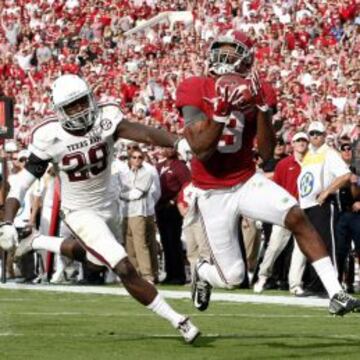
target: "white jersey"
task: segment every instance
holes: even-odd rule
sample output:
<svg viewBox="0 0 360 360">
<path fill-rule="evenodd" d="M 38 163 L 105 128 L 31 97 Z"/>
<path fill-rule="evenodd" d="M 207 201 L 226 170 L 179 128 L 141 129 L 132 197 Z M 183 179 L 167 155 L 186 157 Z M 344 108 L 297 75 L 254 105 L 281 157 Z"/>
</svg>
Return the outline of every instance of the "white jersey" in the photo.
<svg viewBox="0 0 360 360">
<path fill-rule="evenodd" d="M 114 150 L 114 135 L 118 125 L 123 120 L 123 115 L 119 107 L 113 104 L 100 105 L 98 115 L 91 130 L 83 136 L 76 136 L 71 134 L 63 129 L 60 122 L 55 118 L 46 121 L 38 126 L 33 132 L 32 143 L 29 148 L 34 155 L 43 160 L 50 160 L 58 169 L 61 182 L 61 200 L 62 208 L 68 210 L 77 210 L 89 208 L 93 210 L 108 208 L 112 203 L 114 199 L 111 183 L 111 166 Z"/>
<path fill-rule="evenodd" d="M 320 193 L 331 185 L 332 182 L 338 177 L 349 173 L 350 171 L 348 166 L 337 151 L 325 144 L 316 150 L 314 147 L 310 146 L 308 151 L 303 160 L 301 166 L 301 172 L 298 178 L 297 183 L 299 191 L 299 197 L 300 207 L 303 209 L 319 205 L 317 198 Z"/>
</svg>

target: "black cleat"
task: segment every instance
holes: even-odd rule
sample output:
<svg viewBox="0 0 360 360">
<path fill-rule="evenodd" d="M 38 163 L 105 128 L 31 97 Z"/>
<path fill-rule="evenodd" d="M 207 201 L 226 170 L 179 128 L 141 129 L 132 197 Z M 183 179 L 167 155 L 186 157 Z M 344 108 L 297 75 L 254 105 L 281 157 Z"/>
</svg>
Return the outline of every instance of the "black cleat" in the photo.
<svg viewBox="0 0 360 360">
<path fill-rule="evenodd" d="M 334 297 L 330 300 L 329 309 L 329 313 L 333 315 L 337 315 L 342 316 L 350 312 L 360 312 L 360 300 L 352 297 L 345 292 L 341 291 L 333 296 Z"/>
<path fill-rule="evenodd" d="M 200 279 L 198 272 L 199 267 L 206 261 L 204 260 L 198 260 L 198 261 L 195 267 L 192 281 L 191 290 L 192 300 L 196 308 L 200 311 L 205 311 L 208 307 L 210 299 L 212 287 L 209 283 L 205 281 Z"/>
</svg>

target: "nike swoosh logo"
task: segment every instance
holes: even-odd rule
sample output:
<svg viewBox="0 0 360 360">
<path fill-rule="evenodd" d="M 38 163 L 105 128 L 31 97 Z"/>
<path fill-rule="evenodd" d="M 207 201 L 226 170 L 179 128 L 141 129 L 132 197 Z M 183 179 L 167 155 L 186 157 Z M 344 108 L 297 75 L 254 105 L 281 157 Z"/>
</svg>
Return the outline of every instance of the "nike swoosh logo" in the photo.
<svg viewBox="0 0 360 360">
<path fill-rule="evenodd" d="M 347 302 L 344 303 L 338 300 L 337 299 L 337 303 L 344 307 L 348 306 L 347 305 Z"/>
<path fill-rule="evenodd" d="M 197 298 L 197 294 L 196 292 L 194 299 L 194 306 L 197 308 L 199 308 L 203 305 L 199 303 L 198 304 Z"/>
</svg>

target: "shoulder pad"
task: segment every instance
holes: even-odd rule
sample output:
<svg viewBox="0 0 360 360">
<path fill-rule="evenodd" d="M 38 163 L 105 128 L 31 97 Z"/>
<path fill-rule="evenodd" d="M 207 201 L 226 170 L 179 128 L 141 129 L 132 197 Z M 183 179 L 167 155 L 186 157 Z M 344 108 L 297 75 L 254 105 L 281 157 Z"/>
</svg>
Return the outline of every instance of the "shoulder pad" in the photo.
<svg viewBox="0 0 360 360">
<path fill-rule="evenodd" d="M 176 96 L 176 106 L 180 109 L 185 106 L 194 106 L 204 111 L 205 103 L 204 98 L 213 98 L 215 95 L 215 82 L 213 78 L 207 77 L 191 77 L 186 79 L 180 83 L 177 89 Z"/>
<path fill-rule="evenodd" d="M 105 103 L 107 104 L 102 104 L 99 106 L 100 110 L 99 122 L 98 125 L 102 130 L 103 131 L 107 133 L 112 134 L 115 132 L 117 127 L 119 123 L 123 120 L 124 116 L 118 104 L 114 103 Z"/>
<path fill-rule="evenodd" d="M 31 138 L 31 143 L 29 147 L 29 150 L 42 160 L 47 160 L 52 157 L 50 151 L 52 145 L 56 142 L 56 138 L 61 126 L 56 117 L 46 120 L 32 129 Z"/>
</svg>

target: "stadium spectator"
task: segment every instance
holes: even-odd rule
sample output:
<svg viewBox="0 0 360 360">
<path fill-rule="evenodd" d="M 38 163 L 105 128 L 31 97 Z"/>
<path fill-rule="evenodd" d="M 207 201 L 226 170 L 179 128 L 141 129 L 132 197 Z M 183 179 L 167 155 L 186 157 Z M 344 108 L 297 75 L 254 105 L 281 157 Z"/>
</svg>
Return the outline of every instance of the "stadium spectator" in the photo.
<svg viewBox="0 0 360 360">
<path fill-rule="evenodd" d="M 196 262 L 199 257 L 205 259 L 210 260 L 210 250 L 207 244 L 204 232 L 199 218 L 195 219 L 191 219 L 191 214 L 188 213 L 189 209 L 189 206 L 193 200 L 194 192 L 191 182 L 184 184 L 178 196 L 177 201 L 177 205 L 180 213 L 183 217 L 183 234 L 186 245 L 186 255 L 190 265 L 191 275 L 193 276 L 194 271 Z"/>
<path fill-rule="evenodd" d="M 153 180 L 151 172 L 146 169 L 143 165 L 144 159 L 144 155 L 140 149 L 136 149 L 131 151 L 128 165 L 130 170 L 125 173 L 120 175 L 121 186 L 120 197 L 122 201 L 123 230 L 125 246 L 130 260 L 141 276 L 145 279 L 154 283 L 155 279 L 153 274 L 151 260 L 151 253 L 149 245 L 146 239 L 147 196 L 151 189 Z"/>
<path fill-rule="evenodd" d="M 179 133 L 183 130 L 184 121 L 173 106 L 176 86 L 184 77 L 203 74 L 205 67 L 205 55 L 209 45 L 219 31 L 232 24 L 233 28 L 246 30 L 256 43 L 255 52 L 256 66 L 263 78 L 271 82 L 277 91 L 278 111 L 273 120 L 278 135 L 288 144 L 296 132 L 307 128 L 310 121 L 321 119 L 327 126 L 327 134 L 334 136 L 334 145 L 345 135 L 352 141 L 358 137 L 360 104 L 359 87 L 360 76 L 359 67 L 360 34 L 359 5 L 354 1 L 339 2 L 334 0 L 324 1 L 278 1 L 271 4 L 259 1 L 228 2 L 199 0 L 196 5 L 191 1 L 150 1 L 132 0 L 124 2 L 95 0 L 51 1 L 30 0 L 24 6 L 22 0 L 1 1 L 0 52 L 0 78 L 5 94 L 15 97 L 17 106 L 15 114 L 15 138 L 24 146 L 30 142 L 30 129 L 52 113 L 47 94 L 51 81 L 62 72 L 80 72 L 89 81 L 96 84 L 94 93 L 104 99 L 127 104 L 126 113 L 135 121 L 166 128 Z M 190 10 L 195 18 L 193 22 L 156 24 L 131 34 L 126 32 L 165 10 Z M 147 90 L 151 79 L 155 81 L 166 101 L 150 98 Z M 136 64 L 132 82 L 125 80 L 126 66 Z M 135 115 L 140 107 L 144 114 L 139 117 Z"/>
<path fill-rule="evenodd" d="M 302 132 L 298 132 L 292 137 L 293 154 L 286 157 L 279 161 L 275 168 L 273 179 L 277 184 L 283 187 L 296 198 L 298 199 L 297 180 L 301 170 L 301 163 L 307 150 L 309 139 L 306 133 Z M 254 293 L 261 293 L 265 288 L 266 283 L 268 279 L 272 274 L 273 267 L 276 260 L 288 243 L 291 237 L 291 232 L 283 227 L 273 225 L 269 243 L 265 251 L 264 257 L 259 269 L 258 280 L 254 285 Z M 299 272 L 301 273 L 304 271 L 298 268 L 299 263 L 296 258 L 299 250 L 295 241 L 295 246 L 297 249 L 293 252 L 293 256 L 290 267 L 289 278 L 290 292 L 296 295 L 301 295 L 303 292 L 300 281 L 294 281 L 293 279 Z M 300 267 L 305 266 L 301 263 Z"/>
<path fill-rule="evenodd" d="M 350 184 L 347 185 L 339 189 L 339 217 L 335 228 L 337 239 L 337 259 L 339 279 L 341 281 L 345 281 L 344 276 L 347 256 L 352 256 L 350 253 L 352 242 L 354 245 L 354 254 L 359 258 L 360 250 L 360 206 L 359 197 L 354 197 L 351 191 Z M 343 159 L 353 172 L 355 170 L 351 167 L 352 159 L 352 149 L 349 140 L 342 138 L 342 142 L 340 146 L 340 151 L 342 159 Z M 347 289 L 349 292 L 353 291 L 353 276 L 351 282 L 346 278 Z M 348 272 L 352 273 L 354 269 L 348 269 Z M 355 173 L 352 177 L 356 179 Z"/>
<path fill-rule="evenodd" d="M 182 218 L 177 207 L 176 202 L 177 197 L 183 185 L 190 181 L 190 172 L 185 163 L 177 158 L 175 150 L 171 148 L 164 148 L 161 152 L 163 159 L 158 163 L 157 168 L 160 175 L 161 192 L 161 196 L 156 206 L 156 219 L 162 245 L 164 252 L 166 277 L 163 281 L 164 284 L 185 284 L 186 279 L 185 274 L 184 257 L 181 239 L 182 225 Z"/>
<path fill-rule="evenodd" d="M 308 131 L 310 141 L 309 150 L 303 160 L 301 172 L 298 178 L 298 186 L 300 206 L 308 216 L 310 221 L 322 237 L 333 262 L 336 266 L 336 235 L 334 231 L 338 213 L 338 206 L 335 194 L 337 190 L 348 182 L 350 178 L 350 171 L 348 166 L 336 151 L 325 143 L 326 130 L 324 125 L 320 121 L 315 121 L 310 123 Z M 308 267 L 308 277 L 305 276 L 304 285 L 308 291 L 319 295 L 324 291 L 323 287 L 318 277 L 310 267 Z"/>
</svg>

